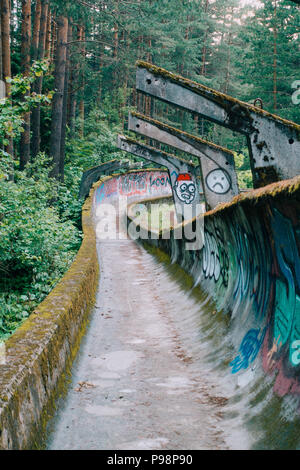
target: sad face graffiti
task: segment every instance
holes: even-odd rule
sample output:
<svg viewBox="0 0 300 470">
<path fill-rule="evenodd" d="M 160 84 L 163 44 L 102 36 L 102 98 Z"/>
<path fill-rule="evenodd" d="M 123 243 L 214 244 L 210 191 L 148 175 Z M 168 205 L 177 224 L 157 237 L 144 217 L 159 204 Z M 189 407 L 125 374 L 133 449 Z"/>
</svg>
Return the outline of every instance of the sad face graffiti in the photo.
<svg viewBox="0 0 300 470">
<path fill-rule="evenodd" d="M 196 194 L 196 189 L 195 185 L 192 180 L 191 176 L 187 173 L 185 174 L 179 174 L 176 180 L 174 187 L 174 189 L 179 200 L 185 203 L 186 204 L 190 204 L 194 201 Z"/>
<path fill-rule="evenodd" d="M 228 173 L 224 170 L 220 168 L 213 170 L 206 176 L 206 183 L 209 190 L 217 194 L 225 194 L 230 190 L 231 186 L 231 179 Z"/>
</svg>

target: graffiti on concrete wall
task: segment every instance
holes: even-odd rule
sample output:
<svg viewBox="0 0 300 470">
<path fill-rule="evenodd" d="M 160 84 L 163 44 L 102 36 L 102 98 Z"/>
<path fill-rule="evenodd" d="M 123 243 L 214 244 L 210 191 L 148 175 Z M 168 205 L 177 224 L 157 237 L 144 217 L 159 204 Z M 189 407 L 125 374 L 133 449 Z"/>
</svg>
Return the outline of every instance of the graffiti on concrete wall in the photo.
<svg viewBox="0 0 300 470">
<path fill-rule="evenodd" d="M 196 187 L 194 183 L 190 174 L 188 173 L 182 173 L 177 176 L 174 187 L 174 191 L 178 199 L 185 204 L 189 205 L 190 203 L 191 205 L 194 200 L 196 195 Z"/>
<path fill-rule="evenodd" d="M 243 214 L 240 214 L 240 222 L 234 220 L 230 228 L 233 239 L 234 256 L 236 257 L 236 267 L 237 265 L 236 279 L 233 292 L 233 297 L 241 303 L 248 295 L 249 301 L 252 305 L 253 311 L 256 317 L 262 319 L 265 317 L 269 303 L 270 289 L 270 278 L 268 268 L 268 264 L 271 259 L 270 247 L 266 246 L 264 240 L 265 234 L 262 227 L 253 226 L 254 222 L 250 223 Z"/>
<path fill-rule="evenodd" d="M 242 369 L 247 369 L 251 363 L 253 363 L 257 356 L 261 348 L 265 336 L 266 330 L 266 326 L 262 331 L 259 329 L 251 329 L 247 332 L 242 341 L 239 348 L 239 353 L 234 360 L 229 364 L 232 369 L 232 373 L 234 374 L 238 372 Z"/>
<path fill-rule="evenodd" d="M 296 241 L 295 234 L 291 220 L 283 216 L 275 207 L 273 210 L 272 225 L 274 236 L 274 240 L 278 265 L 278 270 L 276 279 L 274 315 L 274 340 L 279 346 L 279 350 L 289 343 L 289 361 L 293 366 L 297 366 L 300 362 L 299 358 L 300 354 L 300 260 Z"/>
<path fill-rule="evenodd" d="M 229 215 L 223 214 L 219 217 L 211 216 L 205 226 L 205 243 L 200 255 L 202 275 L 202 286 L 212 294 L 220 309 L 224 308 L 233 314 L 235 321 L 241 325 L 239 332 L 241 338 L 229 364 L 231 372 L 235 374 L 247 370 L 259 356 L 266 372 L 279 371 L 276 390 L 286 391 L 295 386 L 295 382 L 300 366 L 300 257 L 299 253 L 300 239 L 300 227 L 297 214 L 293 218 L 291 211 L 285 213 L 284 209 L 270 206 L 261 210 L 260 215 L 254 208 L 250 216 L 247 211 L 237 208 Z"/>
<path fill-rule="evenodd" d="M 116 179 L 112 178 L 111 180 L 105 181 L 107 182 L 101 184 L 97 189 L 95 195 L 97 205 L 98 204 L 102 202 L 105 199 L 117 194 L 118 192 L 118 183 Z"/>
<path fill-rule="evenodd" d="M 228 172 L 222 168 L 218 168 L 213 170 L 208 173 L 205 180 L 207 186 L 209 190 L 217 194 L 227 194 L 231 188 L 232 187 L 232 183 L 231 178 Z"/>
<path fill-rule="evenodd" d="M 147 178 L 146 174 L 142 173 L 128 173 L 119 179 L 119 193 L 128 197 L 134 195 L 143 195 L 147 193 Z"/>
<path fill-rule="evenodd" d="M 204 274 L 205 278 L 213 279 L 216 283 L 220 280 L 221 285 L 222 285 L 226 288 L 228 284 L 229 266 L 229 258 L 224 238 L 222 232 L 219 227 L 214 226 L 214 233 L 206 229 L 204 233 L 204 237 L 205 241 L 203 248 L 202 255 L 202 270 Z"/>
<path fill-rule="evenodd" d="M 224 242 L 221 231 L 217 228 L 215 228 L 215 235 L 211 232 L 209 230 L 205 230 L 204 237 L 205 241 L 203 249 L 203 261 L 202 268 L 205 278 L 214 279 L 215 283 L 221 280 L 221 284 L 226 288 L 228 284 L 229 264 L 229 259 Z"/>
<path fill-rule="evenodd" d="M 138 196 L 146 196 L 157 195 L 157 193 L 167 195 L 171 195 L 171 186 L 170 179 L 167 172 L 161 171 L 146 171 L 142 172 L 134 172 L 110 178 L 98 187 L 95 194 L 95 201 L 97 205 L 105 199 L 107 199 L 113 196 L 123 196 L 127 197 Z"/>
<path fill-rule="evenodd" d="M 150 184 L 151 190 L 158 190 L 158 191 L 162 188 L 167 187 L 171 187 L 171 184 L 169 176 L 166 174 L 164 175 L 150 175 Z"/>
</svg>

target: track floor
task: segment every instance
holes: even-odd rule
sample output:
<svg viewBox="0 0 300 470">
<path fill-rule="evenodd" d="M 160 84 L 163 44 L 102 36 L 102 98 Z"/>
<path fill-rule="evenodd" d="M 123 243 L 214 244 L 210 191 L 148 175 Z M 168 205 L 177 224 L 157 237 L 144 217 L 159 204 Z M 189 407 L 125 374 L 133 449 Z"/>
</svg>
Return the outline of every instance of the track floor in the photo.
<svg viewBox="0 0 300 470">
<path fill-rule="evenodd" d="M 182 309 L 195 309 L 195 301 L 182 294 L 178 295 L 178 287 L 175 281 L 169 278 L 163 266 L 140 246 L 131 240 L 117 241 L 104 241 L 98 244 L 100 271 L 100 281 L 97 299 L 90 324 L 73 368 L 73 375 L 68 394 L 60 405 L 56 416 L 52 421 L 48 449 L 153 450 L 166 449 L 170 450 L 227 449 L 222 428 L 222 408 L 213 400 L 208 399 L 211 389 L 206 380 L 205 372 L 194 363 L 192 354 L 187 350 L 174 320 L 174 311 L 177 310 L 177 318 Z"/>
</svg>

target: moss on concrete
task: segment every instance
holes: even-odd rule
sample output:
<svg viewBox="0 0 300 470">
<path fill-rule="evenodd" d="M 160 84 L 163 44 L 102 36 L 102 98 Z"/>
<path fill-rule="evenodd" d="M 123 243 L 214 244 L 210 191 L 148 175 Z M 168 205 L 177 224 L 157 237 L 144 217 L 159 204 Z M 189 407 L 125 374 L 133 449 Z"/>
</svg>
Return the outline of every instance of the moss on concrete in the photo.
<svg viewBox="0 0 300 470">
<path fill-rule="evenodd" d="M 154 125 L 167 132 L 177 137 L 184 136 L 202 145 L 205 145 L 215 150 L 218 150 L 233 156 L 234 158 L 234 153 L 228 149 L 213 143 L 205 140 L 181 130 L 177 129 L 166 124 L 144 115 L 134 111 L 132 111 L 131 114 L 132 116 Z"/>
<path fill-rule="evenodd" d="M 136 67 L 143 68 L 156 75 L 164 77 L 170 80 L 203 96 L 209 96 L 211 100 L 220 105 L 224 110 L 233 107 L 233 106 L 243 111 L 251 119 L 250 112 L 254 113 L 261 116 L 266 117 L 274 121 L 294 129 L 300 136 L 300 125 L 264 110 L 260 108 L 232 97 L 232 96 L 219 92 L 206 86 L 181 76 L 170 72 L 147 62 L 140 60 L 136 62 Z"/>
<path fill-rule="evenodd" d="M 270 184 L 261 188 L 251 190 L 234 197 L 230 202 L 218 205 L 215 209 L 210 211 L 205 214 L 205 217 L 231 209 L 235 206 L 242 204 L 248 203 L 254 205 L 259 203 L 269 198 L 274 198 L 281 197 L 285 195 L 292 196 L 299 192 L 300 184 L 300 175 L 299 175 L 291 179 L 278 182 Z"/>
<path fill-rule="evenodd" d="M 171 158 L 187 165 L 191 167 L 196 168 L 196 165 L 192 163 L 188 160 L 179 157 L 175 155 L 150 146 L 126 136 L 120 136 L 124 139 L 131 144 L 140 146 L 150 151 L 151 152 L 156 152 L 160 154 L 164 157 L 167 158 Z"/>
</svg>

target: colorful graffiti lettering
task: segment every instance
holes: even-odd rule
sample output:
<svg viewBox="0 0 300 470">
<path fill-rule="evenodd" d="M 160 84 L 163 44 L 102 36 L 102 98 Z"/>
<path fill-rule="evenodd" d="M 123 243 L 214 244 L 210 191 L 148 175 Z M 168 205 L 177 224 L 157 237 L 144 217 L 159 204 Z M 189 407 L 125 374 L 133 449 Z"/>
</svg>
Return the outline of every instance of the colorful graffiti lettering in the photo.
<svg viewBox="0 0 300 470">
<path fill-rule="evenodd" d="M 151 174 L 150 179 L 150 187 L 155 189 L 156 188 L 171 186 L 170 180 L 169 176 L 154 176 L 154 178 Z"/>
<path fill-rule="evenodd" d="M 203 257 L 202 266 L 205 277 L 210 279 L 214 278 L 216 283 L 219 279 L 221 272 L 220 262 L 218 248 L 216 240 L 214 236 L 209 232 L 205 230 L 204 240 Z"/>
<path fill-rule="evenodd" d="M 141 195 L 146 194 L 147 190 L 147 187 L 146 174 L 137 173 L 135 174 L 130 174 L 124 175 L 121 179 L 120 177 L 119 191 L 121 195 L 131 196 L 134 195 Z"/>
<path fill-rule="evenodd" d="M 105 186 L 103 182 L 97 189 L 95 194 L 96 204 L 100 204 L 105 197 Z"/>
<path fill-rule="evenodd" d="M 297 340 L 293 342 L 291 346 L 291 351 L 295 351 L 291 353 L 291 360 L 292 364 L 296 366 L 300 364 L 300 340 Z"/>
<path fill-rule="evenodd" d="M 117 194 L 118 192 L 118 187 L 117 180 L 113 178 L 113 179 L 108 180 L 105 185 L 105 197 L 107 198 Z"/>
<path fill-rule="evenodd" d="M 168 173 L 163 171 L 152 171 L 150 172 L 140 172 L 130 173 L 120 176 L 114 177 L 100 184 L 95 193 L 95 200 L 96 204 L 101 203 L 106 198 L 119 195 L 128 197 L 141 195 L 142 196 L 147 194 L 151 196 L 153 189 L 158 189 L 161 194 L 171 195 L 171 185 Z"/>
<path fill-rule="evenodd" d="M 248 226 L 248 231 L 244 228 L 242 224 L 233 223 L 231 230 L 234 239 L 235 253 L 238 268 L 236 276 L 236 280 L 233 295 L 235 299 L 243 300 L 249 295 L 249 301 L 253 304 L 253 308 L 256 316 L 261 319 L 264 318 L 269 303 L 270 281 L 268 273 L 268 266 L 271 256 L 269 251 L 269 247 L 265 247 L 264 240 L 253 236 L 252 233 L 260 233 L 262 229 L 249 226 L 249 221 L 245 221 L 245 225 Z"/>
<path fill-rule="evenodd" d="M 205 277 L 212 279 L 216 282 L 221 278 L 223 284 L 226 288 L 228 284 L 229 268 L 229 260 L 228 255 L 225 249 L 225 243 L 220 231 L 217 227 L 215 230 L 216 234 L 216 238 L 213 234 L 206 230 L 204 236 L 203 261 L 202 267 Z"/>
<path fill-rule="evenodd" d="M 248 331 L 243 339 L 239 348 L 240 353 L 230 364 L 233 374 L 237 373 L 242 369 L 247 369 L 251 363 L 255 360 L 258 354 L 264 339 L 267 328 L 263 328 L 262 334 L 259 329 L 252 329 Z"/>
<path fill-rule="evenodd" d="M 281 343 L 283 347 L 288 341 L 290 345 L 289 352 L 289 360 L 292 365 L 298 365 L 300 361 L 298 362 L 299 353 L 294 351 L 295 347 L 298 349 L 298 342 L 300 339 L 300 298 L 299 294 L 300 286 L 300 260 L 293 227 L 290 220 L 283 216 L 278 210 L 274 208 L 273 213 L 272 224 L 277 258 L 280 270 L 279 276 L 276 280 L 276 289 L 274 315 L 274 338 Z"/>
</svg>

